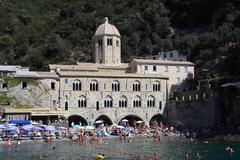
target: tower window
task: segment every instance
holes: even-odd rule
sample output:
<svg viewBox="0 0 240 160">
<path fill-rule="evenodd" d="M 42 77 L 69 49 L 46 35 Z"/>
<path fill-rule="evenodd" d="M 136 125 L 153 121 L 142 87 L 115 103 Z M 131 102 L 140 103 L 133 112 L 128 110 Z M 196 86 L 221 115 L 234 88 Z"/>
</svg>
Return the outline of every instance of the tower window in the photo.
<svg viewBox="0 0 240 160">
<path fill-rule="evenodd" d="M 108 46 L 112 46 L 112 38 L 108 38 L 107 40 L 107 44 Z"/>
<path fill-rule="evenodd" d="M 119 47 L 119 40 L 116 40 L 116 46 Z"/>
<path fill-rule="evenodd" d="M 102 46 L 102 40 L 98 40 L 98 46 Z"/>
</svg>

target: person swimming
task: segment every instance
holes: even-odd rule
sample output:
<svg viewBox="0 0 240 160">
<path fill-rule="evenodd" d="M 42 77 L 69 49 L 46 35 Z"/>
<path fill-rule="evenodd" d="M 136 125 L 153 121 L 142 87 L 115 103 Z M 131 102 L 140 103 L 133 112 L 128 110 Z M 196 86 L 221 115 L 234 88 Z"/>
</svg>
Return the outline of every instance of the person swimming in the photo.
<svg viewBox="0 0 240 160">
<path fill-rule="evenodd" d="M 156 151 L 154 154 L 154 160 L 159 160 L 159 159 Z"/>
<path fill-rule="evenodd" d="M 101 160 L 105 158 L 105 156 L 106 155 L 102 154 L 99 153 L 95 156 L 96 160 Z"/>
<path fill-rule="evenodd" d="M 150 160 L 150 156 L 149 153 L 147 153 L 146 158 L 145 160 Z"/>
</svg>

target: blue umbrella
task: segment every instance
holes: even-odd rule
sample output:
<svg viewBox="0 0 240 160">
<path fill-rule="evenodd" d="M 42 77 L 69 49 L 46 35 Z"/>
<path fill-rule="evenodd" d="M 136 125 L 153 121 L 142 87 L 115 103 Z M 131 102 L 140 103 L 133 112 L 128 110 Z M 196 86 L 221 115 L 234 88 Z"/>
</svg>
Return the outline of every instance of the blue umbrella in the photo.
<svg viewBox="0 0 240 160">
<path fill-rule="evenodd" d="M 67 128 L 62 126 L 57 128 L 60 130 L 67 130 Z"/>
<path fill-rule="evenodd" d="M 26 131 L 30 131 L 34 129 L 34 126 L 30 124 L 22 126 L 22 129 Z"/>
<path fill-rule="evenodd" d="M 5 129 L 8 128 L 4 125 L 0 124 L 0 129 Z"/>
<path fill-rule="evenodd" d="M 18 131 L 19 130 L 18 127 L 12 126 L 7 126 L 6 130 L 11 131 Z"/>
<path fill-rule="evenodd" d="M 43 127 L 45 131 L 55 131 L 56 130 L 54 126 L 48 125 L 41 125 L 41 127 Z"/>
<path fill-rule="evenodd" d="M 73 128 L 78 129 L 82 128 L 81 127 L 80 125 L 74 125 Z"/>
<path fill-rule="evenodd" d="M 39 131 L 45 130 L 43 128 L 36 126 L 35 125 L 34 130 Z"/>
</svg>

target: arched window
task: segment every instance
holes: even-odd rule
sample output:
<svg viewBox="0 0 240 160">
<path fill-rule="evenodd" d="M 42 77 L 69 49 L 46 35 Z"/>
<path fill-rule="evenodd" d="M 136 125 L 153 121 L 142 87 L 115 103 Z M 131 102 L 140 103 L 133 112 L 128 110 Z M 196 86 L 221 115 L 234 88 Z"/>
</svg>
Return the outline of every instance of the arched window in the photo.
<svg viewBox="0 0 240 160">
<path fill-rule="evenodd" d="M 113 101 L 111 97 L 109 96 L 107 96 L 104 101 L 104 107 L 113 107 Z"/>
<path fill-rule="evenodd" d="M 78 107 L 87 107 L 87 102 L 86 97 L 82 96 L 81 95 L 78 101 Z"/>
<path fill-rule="evenodd" d="M 125 96 L 121 96 L 123 97 L 120 97 L 119 103 L 119 107 L 127 107 L 127 98 Z"/>
<path fill-rule="evenodd" d="M 155 98 L 153 96 L 149 96 L 147 100 L 147 107 L 155 107 Z"/>
<path fill-rule="evenodd" d="M 141 107 L 141 98 L 138 96 L 136 96 L 133 101 L 133 107 Z"/>
<path fill-rule="evenodd" d="M 65 110 L 68 110 L 68 102 L 65 102 Z"/>
<path fill-rule="evenodd" d="M 153 91 L 160 91 L 161 90 L 160 83 L 159 81 L 155 81 L 154 83 L 153 81 Z"/>
<path fill-rule="evenodd" d="M 134 81 L 133 84 L 133 91 L 140 91 L 141 89 L 141 85 L 139 81 Z"/>
<path fill-rule="evenodd" d="M 78 80 L 74 80 L 73 85 L 73 91 L 81 91 L 81 82 Z"/>
<path fill-rule="evenodd" d="M 115 80 L 115 81 L 112 82 L 112 91 L 120 91 L 120 83 L 119 82 Z"/>
<path fill-rule="evenodd" d="M 98 82 L 96 80 L 92 80 L 90 83 L 90 91 L 98 91 Z"/>
</svg>

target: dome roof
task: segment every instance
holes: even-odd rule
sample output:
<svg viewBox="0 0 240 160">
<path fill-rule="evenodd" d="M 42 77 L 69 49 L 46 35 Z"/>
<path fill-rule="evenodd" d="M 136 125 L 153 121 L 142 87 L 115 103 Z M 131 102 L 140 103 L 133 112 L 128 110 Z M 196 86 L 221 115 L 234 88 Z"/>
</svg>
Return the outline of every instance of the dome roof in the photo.
<svg viewBox="0 0 240 160">
<path fill-rule="evenodd" d="M 105 17 L 105 23 L 101 24 L 97 29 L 94 35 L 94 37 L 98 36 L 107 35 L 113 35 L 121 37 L 120 36 L 120 34 L 117 28 L 114 26 L 108 23 L 108 19 L 109 18 Z"/>
</svg>

